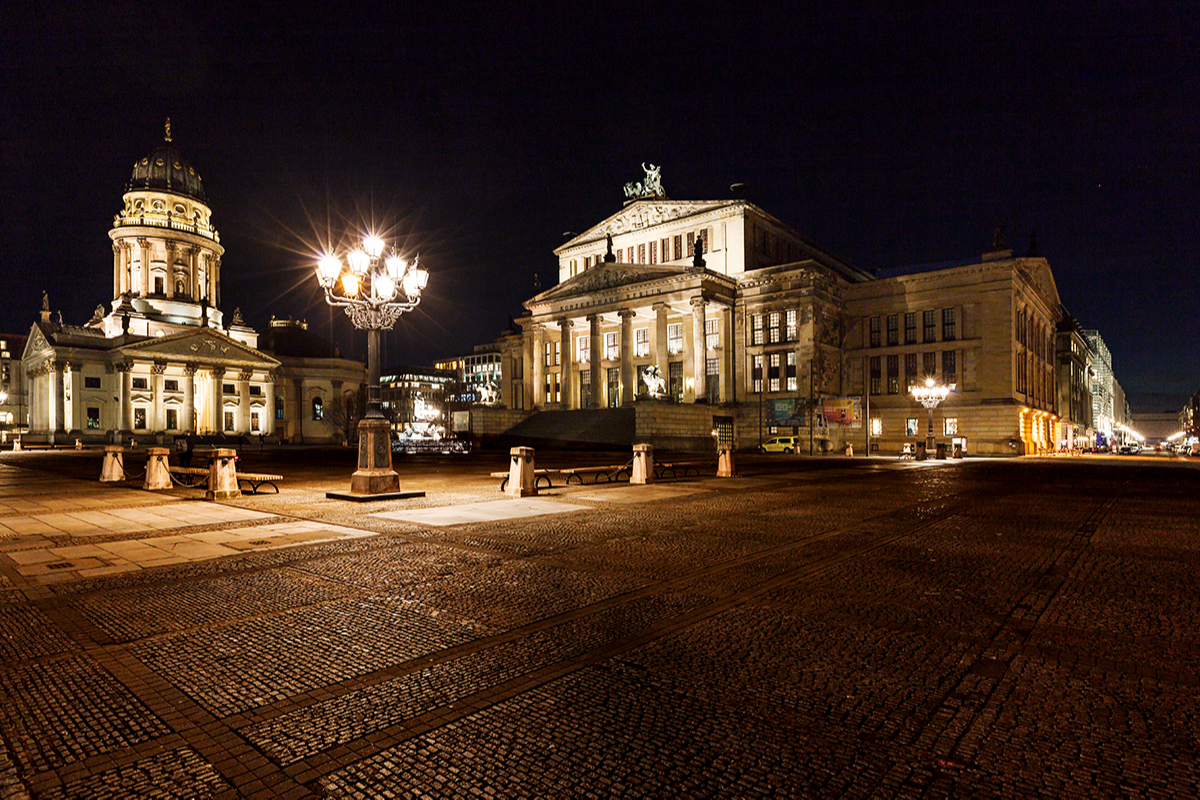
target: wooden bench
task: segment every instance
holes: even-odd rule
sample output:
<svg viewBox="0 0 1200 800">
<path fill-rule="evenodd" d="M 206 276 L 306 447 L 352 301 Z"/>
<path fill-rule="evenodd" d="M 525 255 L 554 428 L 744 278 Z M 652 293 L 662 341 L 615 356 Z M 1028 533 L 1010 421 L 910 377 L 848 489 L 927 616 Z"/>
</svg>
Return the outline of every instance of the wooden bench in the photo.
<svg viewBox="0 0 1200 800">
<path fill-rule="evenodd" d="M 580 485 L 584 483 L 584 476 L 593 475 L 592 483 L 599 483 L 602 476 L 607 483 L 618 480 L 623 472 L 627 478 L 631 472 L 631 464 L 627 463 L 623 465 L 612 465 L 566 468 L 547 468 L 534 470 L 535 482 L 535 488 L 552 488 L 556 478 L 566 485 L 570 485 L 573 479 Z M 504 491 L 507 485 L 510 472 L 491 472 L 490 477 L 501 478 L 500 491 Z"/>
<path fill-rule="evenodd" d="M 207 468 L 174 466 L 169 466 L 168 469 L 171 474 L 172 480 L 179 485 L 189 488 L 194 488 L 207 484 L 210 470 Z"/>
<path fill-rule="evenodd" d="M 284 480 L 284 476 L 278 474 L 260 473 L 242 473 L 238 472 L 237 477 L 240 489 L 243 483 L 248 484 L 250 488 L 242 490 L 254 494 L 258 494 L 261 486 L 267 485 L 271 486 L 276 494 L 280 493 L 276 482 Z"/>
</svg>

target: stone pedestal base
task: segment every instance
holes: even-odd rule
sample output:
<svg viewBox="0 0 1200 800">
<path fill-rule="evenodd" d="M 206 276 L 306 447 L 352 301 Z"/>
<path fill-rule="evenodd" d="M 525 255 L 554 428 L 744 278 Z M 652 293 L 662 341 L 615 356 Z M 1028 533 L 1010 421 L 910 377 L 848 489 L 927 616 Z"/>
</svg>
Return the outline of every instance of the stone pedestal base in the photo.
<svg viewBox="0 0 1200 800">
<path fill-rule="evenodd" d="M 123 482 L 125 478 L 123 467 L 123 447 L 118 445 L 110 445 L 105 447 L 105 451 L 102 466 L 101 482 Z M 20 450 L 19 439 L 17 439 L 14 449 Z"/>
<path fill-rule="evenodd" d="M 534 468 L 534 448 L 522 447 L 515 447 L 510 449 L 510 472 L 505 494 L 512 497 L 520 497 L 533 496 L 537 494 Z"/>
<path fill-rule="evenodd" d="M 391 452 L 390 424 L 385 418 L 363 418 L 358 425 L 359 440 L 358 449 L 358 468 L 352 476 L 350 492 L 357 495 L 374 495 L 399 492 L 399 477 L 392 467 Z"/>
<path fill-rule="evenodd" d="M 723 445 L 719 451 L 717 477 L 736 477 L 736 470 L 733 451 L 732 447 Z"/>
<path fill-rule="evenodd" d="M 156 490 L 167 489 L 171 487 L 171 480 L 169 470 L 169 455 L 170 451 L 168 448 L 152 447 L 147 450 L 148 455 L 145 478 L 143 488 L 149 490 Z"/>
<path fill-rule="evenodd" d="M 231 448 L 220 448 L 213 451 L 206 499 L 211 500 L 231 499 L 241 495 L 236 472 L 236 451 Z"/>
<path fill-rule="evenodd" d="M 634 444 L 633 449 L 633 463 L 630 483 L 643 485 L 655 482 L 653 448 L 651 444 Z"/>
</svg>

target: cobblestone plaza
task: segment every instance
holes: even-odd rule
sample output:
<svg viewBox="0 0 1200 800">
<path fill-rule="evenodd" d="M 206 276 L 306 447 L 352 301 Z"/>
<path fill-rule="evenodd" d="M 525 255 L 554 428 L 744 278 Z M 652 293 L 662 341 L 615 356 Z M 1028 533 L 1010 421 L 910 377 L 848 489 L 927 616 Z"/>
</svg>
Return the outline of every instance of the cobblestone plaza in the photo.
<svg viewBox="0 0 1200 800">
<path fill-rule="evenodd" d="M 325 500 L 353 471 L 352 451 L 244 452 L 246 468 L 284 473 L 281 493 L 205 503 L 202 490 L 142 491 L 136 482 L 102 486 L 96 453 L 9 453 L 0 458 L 0 797 L 485 797 L 1195 796 L 1200 793 L 1200 648 L 1193 632 L 1200 615 L 1200 462 L 1149 458 L 1063 458 L 910 462 L 876 459 L 746 457 L 738 478 L 693 477 L 645 486 L 603 484 L 542 489 L 536 498 L 506 499 L 488 473 L 505 467 L 505 453 L 400 461 L 401 486 L 426 490 L 424 498 L 360 504 Z M 539 463 L 609 462 L 613 454 L 538 454 Z"/>
</svg>

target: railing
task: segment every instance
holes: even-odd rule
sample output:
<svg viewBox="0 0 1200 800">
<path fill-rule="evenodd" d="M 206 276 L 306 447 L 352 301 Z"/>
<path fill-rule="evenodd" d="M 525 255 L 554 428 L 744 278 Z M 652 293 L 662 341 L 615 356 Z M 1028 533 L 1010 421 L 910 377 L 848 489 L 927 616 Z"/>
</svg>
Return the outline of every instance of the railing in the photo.
<svg viewBox="0 0 1200 800">
<path fill-rule="evenodd" d="M 115 227 L 134 226 L 147 226 L 165 228 L 194 234 L 219 242 L 219 234 L 210 226 L 187 222 L 169 217 L 165 219 L 161 218 L 138 216 L 140 217 L 117 217 L 114 221 Z"/>
</svg>

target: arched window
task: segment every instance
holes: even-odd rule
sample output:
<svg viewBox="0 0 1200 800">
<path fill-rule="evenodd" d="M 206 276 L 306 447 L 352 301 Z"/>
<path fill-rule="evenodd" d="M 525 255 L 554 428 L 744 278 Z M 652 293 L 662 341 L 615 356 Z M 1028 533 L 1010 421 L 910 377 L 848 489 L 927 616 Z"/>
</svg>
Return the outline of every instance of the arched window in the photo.
<svg viewBox="0 0 1200 800">
<path fill-rule="evenodd" d="M 314 397 L 312 403 L 312 416 L 313 420 L 323 420 L 323 403 L 321 397 Z"/>
</svg>

